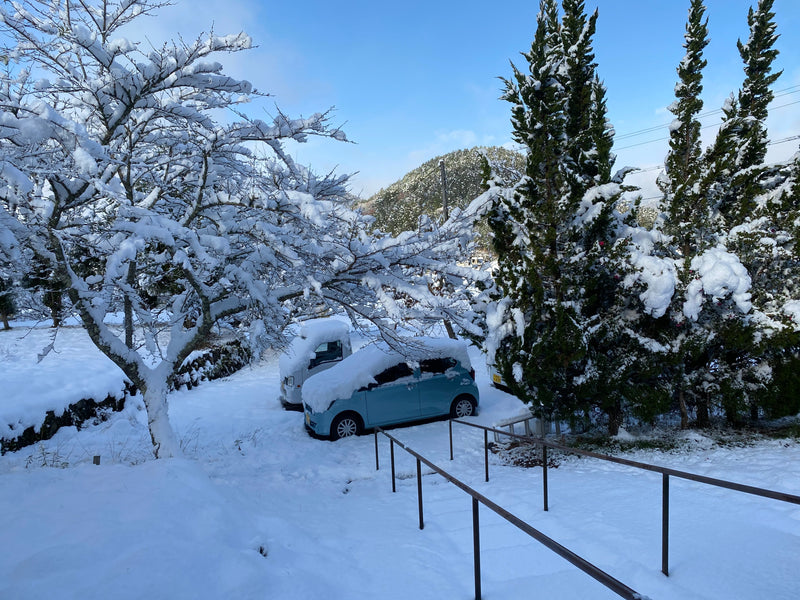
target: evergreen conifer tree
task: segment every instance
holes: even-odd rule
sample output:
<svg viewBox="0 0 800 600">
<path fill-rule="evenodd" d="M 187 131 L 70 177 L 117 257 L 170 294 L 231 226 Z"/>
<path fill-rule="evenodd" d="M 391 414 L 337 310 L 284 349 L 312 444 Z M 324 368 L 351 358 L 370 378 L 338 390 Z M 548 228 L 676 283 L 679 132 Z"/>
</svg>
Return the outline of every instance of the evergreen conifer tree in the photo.
<svg viewBox="0 0 800 600">
<path fill-rule="evenodd" d="M 682 428 L 688 427 L 688 402 L 698 406 L 701 420 L 708 414 L 704 407 L 705 397 L 700 391 L 704 388 L 696 379 L 701 378 L 707 363 L 704 357 L 709 334 L 704 323 L 685 318 L 683 311 L 683 299 L 694 278 L 691 266 L 693 258 L 716 242 L 713 229 L 709 227 L 709 216 L 705 197 L 699 184 L 701 175 L 700 162 L 701 152 L 699 115 L 703 107 L 702 94 L 702 72 L 708 62 L 703 57 L 703 52 L 708 43 L 708 22 L 702 0 L 691 0 L 686 27 L 684 47 L 686 52 L 677 69 L 678 81 L 675 87 L 676 99 L 669 108 L 676 117 L 670 127 L 670 149 L 665 160 L 665 170 L 658 182 L 664 194 L 665 223 L 663 229 L 673 240 L 665 252 L 676 263 L 678 278 L 675 294 L 671 303 L 669 325 L 661 335 L 663 342 L 668 342 L 673 351 L 672 369 L 666 369 L 667 376 L 672 380 L 673 389 L 680 411 Z"/>
<path fill-rule="evenodd" d="M 614 134 L 614 130 L 607 118 L 607 105 L 605 97 L 605 87 L 596 74 L 592 86 L 592 95 L 589 113 L 589 127 L 594 153 L 594 162 L 597 171 L 594 177 L 596 183 L 603 184 L 611 181 L 613 166 L 616 158 L 612 151 Z"/>
<path fill-rule="evenodd" d="M 684 256 L 692 255 L 698 240 L 695 228 L 687 225 L 694 225 L 706 217 L 701 195 L 696 188 L 700 173 L 700 124 L 698 116 L 704 106 L 700 96 L 702 91 L 702 71 L 708 62 L 703 58 L 703 51 L 708 43 L 708 19 L 703 19 L 705 10 L 702 0 L 692 0 L 686 30 L 684 46 L 686 53 L 677 70 L 679 81 L 675 88 L 676 100 L 669 108 L 676 117 L 670 128 L 670 149 L 665 162 L 665 176 L 659 182 L 665 192 L 672 234 L 679 234 L 681 238 L 678 244 Z"/>
<path fill-rule="evenodd" d="M 764 165 L 767 142 L 766 121 L 768 104 L 773 97 L 770 87 L 782 73 L 772 71 L 772 64 L 778 53 L 773 47 L 777 37 L 773 0 L 760 0 L 755 10 L 750 8 L 747 19 L 750 31 L 747 43 L 738 42 L 738 50 L 744 63 L 745 79 L 737 95 L 731 97 L 723 108 L 724 118 L 714 143 L 704 156 L 704 170 L 700 187 L 707 203 L 708 221 L 713 227 L 711 237 L 725 256 L 734 256 L 746 271 L 749 300 L 742 304 L 734 302 L 732 296 L 714 300 L 698 319 L 709 333 L 698 371 L 706 373 L 703 378 L 710 400 L 715 399 L 722 405 L 730 422 L 739 420 L 747 410 L 754 419 L 758 414 L 758 400 L 771 376 L 771 370 L 766 361 L 770 353 L 765 340 L 776 332 L 781 326 L 767 315 L 775 310 L 770 280 L 778 243 L 771 247 L 762 243 L 784 228 L 775 202 L 769 201 L 770 191 L 782 178 Z"/>
<path fill-rule="evenodd" d="M 523 73 L 512 65 L 514 78 L 507 80 L 504 98 L 512 104 L 513 138 L 528 148 L 526 174 L 514 188 L 495 188 L 489 219 L 499 263 L 496 273 L 497 301 L 487 318 L 493 325 L 488 346 L 494 351 L 495 362 L 512 391 L 548 417 L 571 418 L 598 407 L 609 415 L 610 432 L 616 433 L 626 399 L 624 391 L 630 382 L 630 349 L 619 316 L 626 302 L 620 293 L 620 249 L 616 244 L 620 220 L 615 204 L 624 188 L 611 181 L 613 131 L 606 118 L 604 90 L 596 75 L 592 43 L 597 13 L 587 18 L 583 1 L 564 0 L 564 19 L 559 23 L 557 2 L 542 0 L 535 35 L 530 52 L 524 54 L 530 73 Z"/>
<path fill-rule="evenodd" d="M 780 76 L 782 72 L 772 72 L 772 65 L 779 52 L 773 47 L 777 39 L 775 14 L 772 10 L 774 0 L 759 0 L 756 10 L 750 7 L 747 19 L 750 31 L 748 42 L 737 41 L 737 46 L 744 65 L 745 79 L 735 101 L 730 101 L 724 108 L 725 116 L 714 145 L 707 156 L 711 179 L 722 188 L 716 208 L 725 220 L 728 227 L 732 227 L 750 217 L 755 206 L 755 198 L 760 192 L 759 181 L 760 169 L 763 165 L 768 141 L 765 123 L 768 113 L 768 105 L 774 97 L 770 87 Z"/>
<path fill-rule="evenodd" d="M 557 4 L 554 0 L 541 0 L 535 35 L 529 52 L 523 54 L 530 71 L 525 74 L 512 64 L 513 78 L 506 81 L 503 98 L 512 104 L 511 114 L 514 140 L 528 148 L 525 175 L 516 186 L 497 196 L 489 215 L 489 223 L 494 235 L 493 242 L 498 258 L 498 269 L 495 276 L 500 292 L 506 300 L 504 317 L 509 334 L 501 340 L 495 360 L 510 388 L 526 402 L 543 405 L 547 412 L 557 412 L 568 402 L 572 363 L 580 352 L 580 333 L 571 310 L 563 303 L 563 283 L 560 270 L 567 212 L 564 199 L 570 195 L 564 170 L 566 151 L 566 92 L 560 76 L 564 58 Z"/>
<path fill-rule="evenodd" d="M 592 151 L 594 143 L 591 126 L 594 84 L 596 66 L 592 45 L 598 14 L 596 10 L 587 20 L 584 0 L 563 0 L 562 40 L 565 62 L 566 121 L 565 130 L 567 141 L 567 171 L 570 181 L 572 201 L 579 201 L 585 191 L 593 182 L 594 177 L 599 171 L 598 158 Z"/>
</svg>

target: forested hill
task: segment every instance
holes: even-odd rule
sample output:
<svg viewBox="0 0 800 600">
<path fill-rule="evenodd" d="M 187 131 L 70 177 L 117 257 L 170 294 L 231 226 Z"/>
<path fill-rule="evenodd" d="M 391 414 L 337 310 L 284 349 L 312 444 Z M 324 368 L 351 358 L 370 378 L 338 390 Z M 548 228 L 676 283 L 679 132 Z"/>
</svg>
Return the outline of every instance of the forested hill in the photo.
<svg viewBox="0 0 800 600">
<path fill-rule="evenodd" d="M 441 159 L 445 161 L 449 208 L 464 207 L 484 191 L 481 156 L 486 156 L 497 174 L 501 176 L 505 184 L 510 185 L 516 182 L 524 170 L 525 158 L 522 154 L 500 147 L 476 147 L 471 149 L 455 151 L 432 159 L 406 174 L 403 178 L 372 196 L 363 205 L 364 211 L 375 216 L 377 228 L 397 234 L 402 231 L 416 229 L 419 217 L 423 214 L 435 219 L 441 217 L 443 197 L 440 164 Z"/>
</svg>

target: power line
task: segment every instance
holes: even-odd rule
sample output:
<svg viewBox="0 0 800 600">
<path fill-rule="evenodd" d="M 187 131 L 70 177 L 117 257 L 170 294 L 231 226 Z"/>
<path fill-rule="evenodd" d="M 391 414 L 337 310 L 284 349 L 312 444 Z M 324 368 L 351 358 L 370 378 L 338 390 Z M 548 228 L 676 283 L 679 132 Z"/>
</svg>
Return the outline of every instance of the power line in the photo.
<svg viewBox="0 0 800 600">
<path fill-rule="evenodd" d="M 662 141 L 668 140 L 670 136 L 663 137 L 662 137 L 625 146 L 616 148 L 613 149 L 616 151 L 627 149 Z M 800 100 L 774 107 L 770 110 L 775 110 L 798 104 L 800 104 Z M 706 129 L 720 125 L 720 123 L 712 123 L 700 127 L 702 129 Z M 775 143 L 780 143 L 778 142 L 769 142 L 768 145 Z M 616 141 L 620 137 L 615 137 Z M 653 131 L 651 129 L 647 131 Z"/>
<path fill-rule="evenodd" d="M 796 140 L 800 140 L 800 135 L 795 135 L 789 137 L 778 140 L 768 142 L 767 145 L 774 145 L 783 143 Z"/>
<path fill-rule="evenodd" d="M 665 123 L 665 124 L 653 126 L 646 128 L 614 136 L 616 140 L 620 140 L 634 137 L 669 127 L 671 123 Z M 777 90 L 773 95 L 773 100 L 785 96 L 800 93 L 800 84 Z M 724 113 L 723 109 L 713 109 L 699 114 L 698 117 L 700 119 Z M 773 110 L 794 104 L 795 102 L 771 108 Z"/>
<path fill-rule="evenodd" d="M 768 146 L 780 144 L 797 140 L 800 140 L 800 134 L 798 134 L 776 140 L 772 140 L 768 141 L 766 145 Z M 644 173 L 663 169 L 665 165 L 660 164 L 649 167 L 636 169 L 636 173 Z M 633 147 L 634 146 L 629 146 L 625 148 Z M 650 142 L 642 142 L 645 143 L 652 143 Z M 653 140 L 656 141 L 661 141 L 659 140 Z"/>
</svg>

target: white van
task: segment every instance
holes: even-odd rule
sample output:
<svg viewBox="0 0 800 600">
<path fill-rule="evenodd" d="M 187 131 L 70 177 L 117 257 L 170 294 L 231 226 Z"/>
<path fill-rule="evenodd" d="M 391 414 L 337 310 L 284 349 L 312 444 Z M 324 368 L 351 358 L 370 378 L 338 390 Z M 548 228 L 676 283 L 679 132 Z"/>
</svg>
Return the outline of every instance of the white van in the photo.
<svg viewBox="0 0 800 600">
<path fill-rule="evenodd" d="M 281 386 L 280 400 L 283 407 L 289 410 L 303 411 L 301 391 L 303 383 L 310 377 L 333 366 L 352 353 L 348 324 L 341 320 L 326 318 L 305 321 L 302 325 L 300 331 L 280 358 L 279 363 Z"/>
</svg>

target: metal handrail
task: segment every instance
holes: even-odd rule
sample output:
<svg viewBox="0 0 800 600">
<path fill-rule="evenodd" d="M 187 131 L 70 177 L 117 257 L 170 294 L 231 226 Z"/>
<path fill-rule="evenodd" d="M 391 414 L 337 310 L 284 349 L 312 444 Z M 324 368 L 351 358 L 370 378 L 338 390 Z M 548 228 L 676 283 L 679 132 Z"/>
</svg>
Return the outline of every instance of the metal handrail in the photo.
<svg viewBox="0 0 800 600">
<path fill-rule="evenodd" d="M 375 427 L 376 470 L 379 470 L 378 449 L 378 432 L 390 440 L 392 479 L 392 488 L 395 493 L 394 443 L 416 458 L 419 518 L 419 528 L 424 529 L 422 490 L 421 465 L 422 463 L 472 497 L 473 521 L 473 542 L 475 577 L 475 600 L 480 600 L 481 594 L 478 504 L 482 504 L 590 576 L 621 597 L 630 600 L 647 600 L 645 597 L 588 561 L 573 552 L 492 501 L 384 431 L 379 427 Z"/>
<path fill-rule="evenodd" d="M 456 419 L 452 419 L 453 422 L 496 433 L 532 441 L 536 444 L 571 453 L 594 458 L 680 478 L 750 494 L 800 505 L 800 496 L 733 482 L 646 463 L 639 462 L 585 450 L 573 448 L 537 437 L 516 434 L 477 424 Z"/>
<path fill-rule="evenodd" d="M 574 454 L 593 458 L 662 474 L 662 573 L 669 575 L 668 553 L 669 543 L 669 477 L 675 477 L 740 492 L 790 503 L 800 505 L 800 496 L 687 472 L 580 449 L 573 448 L 541 438 L 517 434 L 457 419 L 451 419 L 449 423 L 450 445 L 450 458 L 453 459 L 453 446 L 452 423 L 458 423 L 484 431 L 485 463 L 485 479 L 489 482 L 488 457 L 488 432 L 491 432 L 531 442 L 542 447 L 543 489 L 543 497 L 544 511 L 548 509 L 547 447 Z"/>
</svg>

